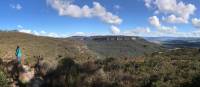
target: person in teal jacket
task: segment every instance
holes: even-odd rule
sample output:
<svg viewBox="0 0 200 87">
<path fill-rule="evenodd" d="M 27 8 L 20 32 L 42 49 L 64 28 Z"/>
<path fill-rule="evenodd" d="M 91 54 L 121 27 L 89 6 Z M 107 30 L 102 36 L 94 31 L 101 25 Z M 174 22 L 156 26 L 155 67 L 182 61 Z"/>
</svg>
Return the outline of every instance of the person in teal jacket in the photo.
<svg viewBox="0 0 200 87">
<path fill-rule="evenodd" d="M 18 63 L 18 64 L 22 64 L 21 63 L 22 52 L 19 46 L 17 46 L 16 51 L 16 55 Z"/>
</svg>

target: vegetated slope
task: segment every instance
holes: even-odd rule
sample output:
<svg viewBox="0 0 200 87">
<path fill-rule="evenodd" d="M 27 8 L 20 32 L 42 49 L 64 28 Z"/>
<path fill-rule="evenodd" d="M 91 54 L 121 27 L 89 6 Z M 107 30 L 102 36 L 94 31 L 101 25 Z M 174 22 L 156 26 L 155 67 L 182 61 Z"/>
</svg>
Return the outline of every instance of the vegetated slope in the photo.
<svg viewBox="0 0 200 87">
<path fill-rule="evenodd" d="M 8 55 L 6 54 L 10 54 L 14 57 L 15 45 L 20 45 L 23 49 L 23 53 L 32 58 L 32 56 L 40 54 L 45 56 L 44 59 L 50 59 L 51 63 L 55 60 L 58 60 L 58 66 L 46 73 L 40 75 L 41 79 L 36 77 L 27 84 L 39 85 L 38 87 L 95 87 L 199 87 L 200 76 L 199 72 L 200 72 L 200 48 L 185 48 L 169 50 L 161 52 L 157 52 L 143 57 L 139 57 L 125 58 L 127 57 L 119 58 L 108 58 L 104 59 L 88 60 L 88 62 L 82 63 L 76 60 L 82 60 L 86 57 L 81 57 L 78 55 L 82 55 L 80 50 L 88 50 L 86 45 L 81 42 L 68 39 L 63 39 L 43 37 L 37 37 L 29 34 L 17 33 L 10 32 L 8 33 L 0 33 L 0 44 L 1 56 Z M 1 78 L 0 84 L 9 85 L 4 74 L 7 72 L 2 73 L 1 68 L 7 66 L 3 66 L 0 63 L 0 77 Z M 58 55 L 54 55 L 50 52 L 46 52 L 46 50 L 50 50 L 51 52 L 54 48 L 55 50 L 54 46 L 59 46 L 55 48 L 58 49 L 57 53 Z M 64 57 L 60 60 L 57 56 L 61 55 L 63 52 L 63 56 L 72 56 L 72 58 Z M 41 68 L 38 72 L 42 72 L 46 68 Z M 112 41 L 119 44 L 122 42 Z M 137 42 L 137 45 L 141 45 L 142 43 Z M 147 42 L 140 40 L 145 44 L 149 42 Z M 58 45 L 52 45 L 56 43 Z M 7 57 L 1 57 L 4 58 L 9 58 Z M 89 53 L 88 51 L 84 53 Z M 45 67 L 44 65 L 40 67 Z M 93 42 L 97 43 L 96 41 Z"/>
<path fill-rule="evenodd" d="M 23 53 L 23 57 L 27 59 L 34 59 L 34 57 L 41 56 L 45 58 L 47 60 L 53 62 L 55 62 L 51 60 L 57 60 L 61 59 L 65 57 L 75 58 L 76 61 L 82 62 L 87 61 L 90 59 L 101 58 L 114 57 L 116 58 L 123 57 L 142 56 L 159 50 L 162 49 L 159 45 L 151 43 L 143 39 L 138 37 L 133 37 L 137 39 L 131 40 L 112 40 L 108 41 L 104 40 L 92 40 L 93 37 L 88 37 L 87 36 L 85 40 L 79 40 L 72 38 L 54 38 L 50 37 L 36 36 L 29 34 L 22 33 L 16 32 L 0 32 L 0 58 L 11 58 L 11 59 L 15 58 L 15 50 L 17 45 L 19 45 L 22 49 Z M 109 36 L 105 36 L 103 37 L 107 37 Z"/>
<path fill-rule="evenodd" d="M 30 59 L 34 59 L 34 57 L 40 56 L 44 58 L 46 60 L 50 61 L 52 64 L 58 60 L 64 57 L 76 58 L 75 60 L 83 62 L 84 61 L 91 58 L 95 58 L 93 54 L 87 49 L 85 45 L 79 42 L 78 41 L 65 39 L 65 40 L 57 38 L 44 37 L 40 36 L 36 36 L 28 34 L 15 32 L 0 32 L 0 58 L 8 58 L 12 59 L 15 58 L 15 50 L 18 44 L 21 47 L 23 55 L 27 60 Z"/>
<path fill-rule="evenodd" d="M 136 39 L 131 40 L 90 40 L 92 39 L 88 40 L 85 40 L 85 42 L 87 45 L 89 49 L 106 58 L 111 57 L 116 57 L 114 58 L 122 57 L 120 58 L 125 57 L 142 56 L 143 56 L 147 54 L 154 53 L 152 52 L 163 50 L 162 46 L 157 44 L 151 43 L 147 41 L 142 38 L 138 37 L 134 37 L 132 37 Z M 105 35 L 104 37 L 106 37 Z"/>
<path fill-rule="evenodd" d="M 93 62 L 88 62 L 81 65 L 74 62 L 72 61 L 74 60 L 68 59 L 62 60 L 61 66 L 59 67 L 68 67 L 69 70 L 64 71 L 67 78 L 63 78 L 65 82 L 56 82 L 59 80 L 55 77 L 50 79 L 56 84 L 49 84 L 52 85 L 57 86 L 62 84 L 63 87 L 67 84 L 65 83 L 70 83 L 70 86 L 85 87 L 199 87 L 200 76 L 199 71 L 200 73 L 200 63 L 199 59 L 193 59 L 194 55 L 190 55 L 190 53 L 195 54 L 196 54 L 200 53 L 199 49 L 175 49 L 173 50 L 169 50 L 169 52 L 167 52 L 156 54 L 152 54 L 151 56 L 147 56 L 143 58 L 109 58 L 101 60 L 97 60 Z M 59 69 L 55 71 L 60 73 Z M 73 79 L 73 81 L 69 81 L 68 79 Z M 196 55 L 196 57 L 200 57 L 200 55 Z M 171 56 L 167 55 L 171 53 Z M 67 65 L 67 61 L 70 61 Z M 180 52 L 183 51 L 187 53 Z M 172 54 L 175 52 L 177 54 Z M 57 73 L 54 75 L 58 75 Z M 70 68 L 73 67 L 73 69 Z M 187 55 L 189 56 L 184 56 Z M 62 75 L 64 74 L 59 74 Z"/>
<path fill-rule="evenodd" d="M 39 86 L 42 87 L 199 87 L 200 76 L 199 71 L 200 73 L 200 63 L 199 59 L 193 59 L 194 55 L 189 55 L 186 57 L 185 55 L 190 53 L 195 54 L 200 53 L 197 49 L 177 49 L 173 50 L 169 50 L 169 52 L 164 52 L 162 53 L 149 55 L 144 57 L 124 58 L 113 58 L 99 59 L 95 61 L 89 61 L 85 63 L 81 64 L 74 62 L 74 60 L 68 58 L 60 60 L 59 65 L 57 68 L 50 73 L 47 73 L 44 80 L 41 80 L 45 86 Z M 181 51 L 185 51 L 184 55 L 183 56 Z M 200 57 L 200 55 L 196 55 L 196 57 Z M 169 57 L 168 54 L 172 54 Z M 178 54 L 173 54 L 174 52 Z"/>
</svg>

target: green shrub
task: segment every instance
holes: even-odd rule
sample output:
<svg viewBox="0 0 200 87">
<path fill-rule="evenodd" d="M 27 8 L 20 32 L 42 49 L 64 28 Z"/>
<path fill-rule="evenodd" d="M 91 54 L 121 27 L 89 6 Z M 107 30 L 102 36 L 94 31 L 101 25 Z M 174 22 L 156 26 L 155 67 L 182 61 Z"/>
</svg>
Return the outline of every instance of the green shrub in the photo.
<svg viewBox="0 0 200 87">
<path fill-rule="evenodd" d="M 0 72 L 0 86 L 3 87 L 8 87 L 8 80 L 6 75 L 1 69 Z"/>
</svg>

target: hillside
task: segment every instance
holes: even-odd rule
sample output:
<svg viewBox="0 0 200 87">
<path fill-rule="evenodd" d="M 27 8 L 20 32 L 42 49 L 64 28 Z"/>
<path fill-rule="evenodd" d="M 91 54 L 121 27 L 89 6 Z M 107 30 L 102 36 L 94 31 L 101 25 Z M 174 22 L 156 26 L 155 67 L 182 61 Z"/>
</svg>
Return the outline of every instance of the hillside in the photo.
<svg viewBox="0 0 200 87">
<path fill-rule="evenodd" d="M 44 58 L 48 63 L 50 60 L 52 65 L 55 65 L 51 62 L 55 62 L 56 65 L 57 60 L 61 59 L 64 57 L 75 58 L 75 60 L 79 62 L 83 62 L 91 60 L 93 60 L 96 58 L 101 58 L 99 59 L 111 57 L 118 58 L 129 57 L 138 56 L 142 56 L 147 54 L 151 54 L 153 52 L 158 51 L 162 49 L 159 45 L 151 43 L 139 37 L 119 36 L 105 36 L 79 37 L 59 38 L 46 37 L 40 36 L 36 36 L 28 34 L 16 32 L 0 32 L 0 58 L 7 59 L 14 59 L 15 57 L 15 50 L 17 45 L 19 45 L 22 49 L 23 53 L 23 57 L 27 59 L 29 61 L 35 60 L 36 57 L 40 56 Z M 110 38 L 110 40 L 102 40 L 102 38 Z M 117 38 L 115 41 L 115 37 L 119 37 L 117 41 Z M 52 61 L 52 60 L 56 60 L 56 61 Z M 114 38 L 113 40 L 111 39 Z"/>
<path fill-rule="evenodd" d="M 200 54 L 200 48 L 184 48 L 165 50 L 157 52 L 153 51 L 163 50 L 159 45 L 151 43 L 139 37 L 115 36 L 75 37 L 65 38 L 55 38 L 36 36 L 28 34 L 13 32 L 0 32 L 0 58 L 4 60 L 13 59 L 15 58 L 15 49 L 18 44 L 21 47 L 25 58 L 27 62 L 34 64 L 32 65 L 26 64 L 32 69 L 28 72 L 34 71 L 34 73 L 30 73 L 24 72 L 26 74 L 35 76 L 29 78 L 32 79 L 26 83 L 19 84 L 24 81 L 19 78 L 15 80 L 17 71 L 15 67 L 16 65 L 11 61 L 7 63 L 0 61 L 0 82 L 1 86 L 6 87 L 11 85 L 22 87 L 199 87 L 200 69 L 200 60 L 199 62 Z M 34 61 L 39 57 L 37 56 L 41 56 L 45 59 L 39 62 L 35 63 Z M 36 65 L 40 65 L 40 67 L 32 67 Z M 102 58 L 104 57 L 113 57 L 111 58 Z M 52 70 L 48 68 L 52 66 Z M 19 76 L 23 76 L 23 74 L 19 74 Z M 47 62 L 50 66 L 46 65 Z"/>
<path fill-rule="evenodd" d="M 165 52 L 154 53 L 151 55 L 143 57 L 125 58 L 114 58 L 98 59 L 94 61 L 89 61 L 81 64 L 77 62 L 70 58 L 65 58 L 59 61 L 58 67 L 55 69 L 47 73 L 40 80 L 36 77 L 27 84 L 27 86 L 19 86 L 22 87 L 199 87 L 200 76 L 199 71 L 200 73 L 200 63 L 199 59 L 200 57 L 199 53 L 200 53 L 199 49 L 175 49 L 173 50 L 169 50 Z M 4 73 L 0 73 L 0 79 L 4 79 L 7 77 L 3 77 Z"/>
<path fill-rule="evenodd" d="M 94 58 L 92 52 L 88 50 L 87 49 L 84 44 L 74 40 L 70 40 L 66 39 L 65 40 L 57 38 L 45 37 L 40 36 L 36 36 L 28 34 L 15 32 L 0 32 L 0 58 L 12 59 L 15 58 L 15 50 L 17 45 L 18 45 L 22 48 L 23 56 L 24 57 L 27 59 L 29 59 L 34 60 L 36 56 L 37 57 L 40 56 L 44 58 L 45 60 L 50 61 L 52 62 L 50 63 L 57 62 L 53 60 L 58 60 L 63 58 L 64 57 L 76 58 L 75 60 L 83 62 L 90 58 Z"/>
<path fill-rule="evenodd" d="M 83 37 L 78 36 L 74 37 L 70 37 L 76 40 L 78 40 L 84 42 L 87 46 L 88 48 L 94 52 L 95 52 L 99 55 L 104 58 L 113 57 L 117 58 L 121 57 L 121 58 L 125 57 L 142 56 L 144 55 L 154 53 L 152 52 L 163 50 L 163 49 L 160 45 L 149 42 L 142 38 L 133 36 L 99 36 Z"/>
</svg>

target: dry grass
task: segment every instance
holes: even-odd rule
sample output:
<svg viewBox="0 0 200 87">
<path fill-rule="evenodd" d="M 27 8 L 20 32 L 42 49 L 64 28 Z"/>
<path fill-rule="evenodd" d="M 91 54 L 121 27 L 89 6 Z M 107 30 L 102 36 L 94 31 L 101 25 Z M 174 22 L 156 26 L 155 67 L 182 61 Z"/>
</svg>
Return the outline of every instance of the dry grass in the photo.
<svg viewBox="0 0 200 87">
<path fill-rule="evenodd" d="M 81 43 L 77 41 L 66 39 L 62 39 L 46 37 L 40 37 L 28 34 L 23 33 L 11 32 L 0 32 L 0 58 L 7 59 L 14 59 L 15 57 L 15 50 L 18 44 L 22 50 L 23 56 L 24 58 L 29 60 L 31 61 L 35 61 L 35 57 L 40 56 L 42 56 L 46 61 L 51 63 L 52 65 L 56 64 L 56 62 L 64 57 L 76 58 L 75 59 L 76 61 L 81 62 L 87 61 L 90 59 L 95 58 L 95 57 L 90 50 L 89 50 Z"/>
</svg>

